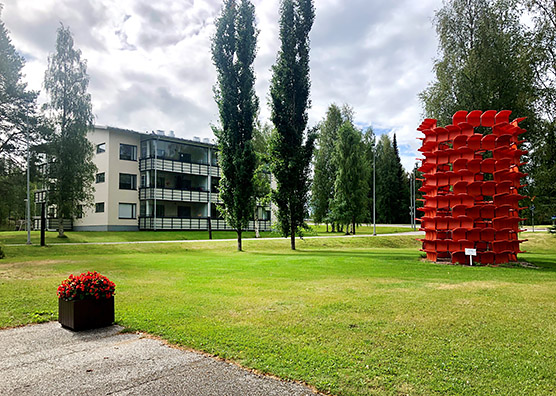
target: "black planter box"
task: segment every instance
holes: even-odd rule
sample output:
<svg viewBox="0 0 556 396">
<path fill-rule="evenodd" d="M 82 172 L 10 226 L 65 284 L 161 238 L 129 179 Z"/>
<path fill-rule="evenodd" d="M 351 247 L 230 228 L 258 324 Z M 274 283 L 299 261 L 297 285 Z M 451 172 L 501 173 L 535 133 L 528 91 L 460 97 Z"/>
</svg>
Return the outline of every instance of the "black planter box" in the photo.
<svg viewBox="0 0 556 396">
<path fill-rule="evenodd" d="M 59 298 L 59 310 L 58 321 L 64 327 L 76 331 L 99 328 L 112 325 L 114 321 L 114 296 L 109 299 L 77 300 L 67 301 Z"/>
</svg>

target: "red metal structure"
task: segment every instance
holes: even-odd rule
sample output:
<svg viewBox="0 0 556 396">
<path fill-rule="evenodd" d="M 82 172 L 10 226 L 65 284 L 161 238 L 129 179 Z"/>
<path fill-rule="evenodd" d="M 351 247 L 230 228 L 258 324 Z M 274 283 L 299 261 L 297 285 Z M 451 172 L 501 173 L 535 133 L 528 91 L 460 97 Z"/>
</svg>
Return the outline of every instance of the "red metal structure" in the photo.
<svg viewBox="0 0 556 396">
<path fill-rule="evenodd" d="M 424 205 L 420 210 L 424 213 L 421 219 L 421 228 L 427 236 L 421 240 L 429 261 L 450 261 L 454 263 L 466 264 L 468 260 L 465 255 L 465 248 L 475 248 L 477 252 L 476 262 L 483 264 L 497 264 L 517 261 L 517 254 L 521 252 L 518 245 L 524 240 L 518 240 L 520 216 L 519 201 L 524 197 L 519 194 L 520 180 L 526 175 L 520 172 L 521 156 L 528 152 L 519 149 L 519 136 L 526 131 L 517 125 L 525 118 L 519 118 L 510 122 L 511 111 L 459 111 L 454 114 L 451 125 L 438 128 L 436 119 L 425 119 L 418 129 L 425 135 L 421 149 L 424 157 L 419 171 L 423 172 L 423 187 L 419 190 L 424 193 Z"/>
</svg>

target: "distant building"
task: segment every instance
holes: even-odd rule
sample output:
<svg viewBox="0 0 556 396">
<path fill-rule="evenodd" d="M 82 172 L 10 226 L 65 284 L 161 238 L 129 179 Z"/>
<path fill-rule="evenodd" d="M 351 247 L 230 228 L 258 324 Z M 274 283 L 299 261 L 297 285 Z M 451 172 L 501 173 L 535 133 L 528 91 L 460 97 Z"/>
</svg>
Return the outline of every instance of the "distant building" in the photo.
<svg viewBox="0 0 556 396">
<path fill-rule="evenodd" d="M 94 162 L 98 169 L 95 179 L 94 205 L 83 210 L 82 216 L 67 223 L 68 229 L 83 231 L 176 230 L 207 230 L 210 217 L 212 230 L 232 230 L 219 215 L 217 205 L 222 203 L 217 192 L 221 174 L 217 161 L 218 152 L 216 146 L 205 139 L 201 142 L 198 137 L 194 141 L 175 137 L 172 131 L 167 135 L 162 131 L 150 134 L 110 127 L 96 126 L 87 136 L 94 146 Z M 257 209 L 259 220 L 259 230 L 266 231 L 271 229 L 271 209 L 260 205 Z M 48 211 L 48 229 L 57 228 L 55 208 L 50 207 Z M 35 202 L 39 204 L 45 201 L 49 189 L 45 188 L 35 193 Z M 248 229 L 254 230 L 254 221 L 250 221 Z M 39 220 L 35 219 L 36 229 Z"/>
</svg>

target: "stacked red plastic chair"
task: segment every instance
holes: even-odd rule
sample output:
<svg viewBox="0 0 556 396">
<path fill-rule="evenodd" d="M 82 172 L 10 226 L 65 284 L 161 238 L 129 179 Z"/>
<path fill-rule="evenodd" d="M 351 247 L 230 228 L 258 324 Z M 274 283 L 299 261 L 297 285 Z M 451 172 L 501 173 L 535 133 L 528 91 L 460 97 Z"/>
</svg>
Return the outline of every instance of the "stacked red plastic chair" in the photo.
<svg viewBox="0 0 556 396">
<path fill-rule="evenodd" d="M 419 190 L 424 193 L 421 222 L 421 230 L 425 230 L 425 239 L 421 239 L 428 260 L 465 264 L 469 262 L 464 249 L 476 249 L 477 255 L 473 260 L 483 265 L 515 262 L 520 251 L 519 229 L 520 215 L 519 201 L 525 197 L 519 194 L 521 179 L 527 175 L 520 173 L 521 157 L 528 152 L 519 149 L 522 142 L 518 138 L 526 131 L 517 125 L 525 118 L 509 120 L 511 111 L 476 111 L 459 111 L 453 115 L 452 125 L 438 128 L 436 119 L 425 119 L 418 129 L 425 135 L 420 150 L 424 156 L 420 169 L 423 174 L 423 187 Z"/>
</svg>

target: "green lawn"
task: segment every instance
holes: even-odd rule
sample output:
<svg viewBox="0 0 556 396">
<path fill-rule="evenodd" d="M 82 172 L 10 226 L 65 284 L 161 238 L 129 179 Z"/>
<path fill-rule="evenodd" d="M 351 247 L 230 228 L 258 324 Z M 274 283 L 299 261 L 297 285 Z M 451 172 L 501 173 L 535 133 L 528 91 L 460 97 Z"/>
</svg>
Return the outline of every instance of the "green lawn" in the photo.
<svg viewBox="0 0 556 396">
<path fill-rule="evenodd" d="M 208 240 L 208 231 L 149 231 L 109 232 L 82 232 L 66 231 L 66 238 L 58 238 L 58 232 L 46 232 L 46 244 L 67 243 L 121 242 L 144 241 L 200 240 Z M 24 244 L 27 240 L 27 231 L 0 231 L 0 244 Z M 313 225 L 309 231 L 304 232 L 304 236 L 341 236 L 346 233 L 327 233 L 324 225 Z M 412 231 L 410 228 L 398 227 L 381 227 L 376 228 L 377 234 L 398 233 Z M 213 239 L 232 239 L 237 238 L 237 234 L 232 231 L 213 231 Z M 356 233 L 363 234 L 372 234 L 373 230 L 372 226 L 363 225 L 356 228 Z M 34 244 L 40 244 L 40 231 L 31 231 L 31 242 Z M 273 237 L 281 237 L 277 232 L 262 232 L 260 236 L 264 238 Z M 255 232 L 244 232 L 242 238 L 255 238 Z"/>
<path fill-rule="evenodd" d="M 234 252 L 235 243 L 219 241 L 200 244 L 169 244 L 52 246 L 45 248 L 34 246 L 5 247 L 7 258 L 0 262 L 0 328 L 55 319 L 57 310 L 56 287 L 68 274 L 97 269 L 116 283 L 116 321 L 127 328 L 151 333 L 179 345 L 207 352 L 280 377 L 304 381 L 325 392 L 342 395 L 392 394 L 429 395 L 433 394 L 474 395 L 547 395 L 556 393 L 556 238 L 546 233 L 527 234 L 529 240 L 522 248 L 531 252 L 519 256 L 539 268 L 505 267 L 467 267 L 433 264 L 422 261 L 415 237 L 401 236 L 371 238 L 313 239 L 298 242 L 298 251 L 289 251 L 289 240 L 245 241 L 245 253 Z"/>
</svg>

